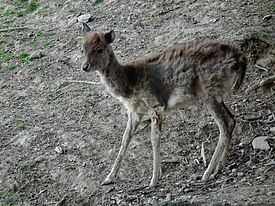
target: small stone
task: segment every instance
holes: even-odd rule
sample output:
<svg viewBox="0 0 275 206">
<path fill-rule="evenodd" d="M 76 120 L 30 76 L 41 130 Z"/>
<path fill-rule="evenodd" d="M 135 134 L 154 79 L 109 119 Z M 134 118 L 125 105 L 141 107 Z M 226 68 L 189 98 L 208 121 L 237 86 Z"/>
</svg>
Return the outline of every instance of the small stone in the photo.
<svg viewBox="0 0 275 206">
<path fill-rule="evenodd" d="M 267 196 L 272 197 L 270 196 L 274 196 L 275 192 L 273 191 L 269 191 L 267 194 Z"/>
<path fill-rule="evenodd" d="M 262 19 L 262 20 L 266 21 L 271 19 L 272 17 L 272 15 L 268 14 L 269 15 L 265 15 Z"/>
<path fill-rule="evenodd" d="M 270 130 L 271 133 L 275 133 L 275 127 L 271 127 Z"/>
<path fill-rule="evenodd" d="M 232 173 L 236 173 L 237 171 L 237 169 L 235 167 L 233 170 L 232 168 Z"/>
<path fill-rule="evenodd" d="M 244 176 L 244 173 L 243 172 L 239 172 L 238 171 L 237 176 L 242 177 Z"/>
<path fill-rule="evenodd" d="M 266 136 L 259 136 L 261 137 L 257 137 L 252 141 L 252 145 L 254 149 L 265 150 L 269 150 L 270 148 L 270 147 L 267 141 L 266 140 L 270 137 Z"/>
<path fill-rule="evenodd" d="M 55 150 L 54 148 L 55 152 L 57 152 L 58 154 L 62 154 L 63 152 L 63 151 L 62 147 L 58 146 L 56 148 L 55 146 Z"/>
<path fill-rule="evenodd" d="M 39 59 L 45 56 L 41 51 L 35 51 L 31 53 L 29 57 L 31 59 Z"/>
<path fill-rule="evenodd" d="M 84 14 L 79 16 L 78 16 L 77 20 L 79 21 L 77 22 L 85 23 L 93 21 L 92 20 L 92 14 Z"/>
</svg>

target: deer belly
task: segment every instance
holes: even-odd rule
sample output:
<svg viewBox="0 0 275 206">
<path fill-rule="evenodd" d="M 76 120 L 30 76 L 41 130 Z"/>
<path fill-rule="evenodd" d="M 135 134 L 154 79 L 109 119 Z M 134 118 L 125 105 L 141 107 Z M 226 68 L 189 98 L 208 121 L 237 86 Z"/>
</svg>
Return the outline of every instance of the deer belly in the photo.
<svg viewBox="0 0 275 206">
<path fill-rule="evenodd" d="M 170 96 L 168 102 L 167 101 L 166 111 L 169 111 L 178 109 L 189 105 L 193 102 L 196 101 L 197 98 L 192 94 L 184 92 L 182 88 L 177 88 L 179 89 L 175 89 Z"/>
</svg>

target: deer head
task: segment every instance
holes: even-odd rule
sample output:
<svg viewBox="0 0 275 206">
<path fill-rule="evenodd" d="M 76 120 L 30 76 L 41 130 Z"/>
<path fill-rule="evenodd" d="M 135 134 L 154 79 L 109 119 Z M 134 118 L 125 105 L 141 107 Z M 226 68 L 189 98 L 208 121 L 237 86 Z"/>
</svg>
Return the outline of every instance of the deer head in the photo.
<svg viewBox="0 0 275 206">
<path fill-rule="evenodd" d="M 100 32 L 92 32 L 90 28 L 87 24 L 83 23 L 83 30 L 84 36 L 83 47 L 84 61 L 81 67 L 85 72 L 94 71 L 104 70 L 109 64 L 110 60 L 110 56 L 114 53 L 110 45 L 114 40 L 115 38 L 115 34 L 113 30 L 110 31 L 106 33 Z"/>
</svg>

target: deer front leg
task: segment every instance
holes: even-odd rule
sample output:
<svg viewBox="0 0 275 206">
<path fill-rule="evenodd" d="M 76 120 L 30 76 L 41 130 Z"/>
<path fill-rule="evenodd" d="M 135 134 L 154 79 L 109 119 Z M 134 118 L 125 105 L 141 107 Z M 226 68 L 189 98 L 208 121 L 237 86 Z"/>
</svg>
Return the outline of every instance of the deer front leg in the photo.
<svg viewBox="0 0 275 206">
<path fill-rule="evenodd" d="M 127 126 L 124 133 L 120 149 L 118 154 L 112 167 L 111 171 L 106 178 L 101 184 L 102 185 L 107 185 L 113 183 L 118 173 L 123 157 L 127 150 L 129 144 L 131 140 L 132 136 L 136 130 L 139 124 L 142 117 L 142 115 L 134 113 L 135 112 L 129 111 L 128 112 L 128 119 Z"/>
<path fill-rule="evenodd" d="M 153 111 L 150 112 L 151 120 L 151 138 L 153 153 L 153 173 L 152 178 L 150 183 L 149 188 L 152 188 L 156 187 L 158 181 L 161 175 L 160 160 L 160 137 L 162 120 L 162 116 Z"/>
</svg>

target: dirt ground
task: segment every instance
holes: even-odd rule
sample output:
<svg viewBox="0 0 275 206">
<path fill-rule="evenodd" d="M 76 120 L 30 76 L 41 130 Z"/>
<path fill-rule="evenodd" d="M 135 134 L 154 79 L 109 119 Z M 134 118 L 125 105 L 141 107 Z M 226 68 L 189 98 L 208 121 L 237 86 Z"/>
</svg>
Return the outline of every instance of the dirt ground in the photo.
<svg viewBox="0 0 275 206">
<path fill-rule="evenodd" d="M 177 0 L 149 1 L 103 0 L 85 1 L 61 0 L 51 1 L 1 0 L 0 5 L 0 205 L 6 206 L 17 205 L 168 205 L 275 205 L 275 95 L 274 81 L 256 88 L 258 83 L 275 74 L 275 4 L 273 0 L 245 0 L 227 1 Z M 218 128 L 202 104 L 194 105 L 165 116 L 161 141 L 162 177 L 157 188 L 153 190 L 147 188 L 152 174 L 152 152 L 150 143 L 148 122 L 143 122 L 131 143 L 116 183 L 108 186 L 100 186 L 100 182 L 106 177 L 117 154 L 127 119 L 125 108 L 105 91 L 95 73 L 86 74 L 79 69 L 82 61 L 81 44 L 82 38 L 80 21 L 89 21 L 89 25 L 95 30 L 107 31 L 113 28 L 117 34 L 113 47 L 119 60 L 125 62 L 146 54 L 158 52 L 178 44 L 207 38 L 216 39 L 227 43 L 236 42 L 247 54 L 251 60 L 242 90 L 238 95 L 229 94 L 225 100 L 230 109 L 236 116 L 237 122 L 227 167 L 212 181 L 205 183 L 199 182 L 205 169 L 200 147 L 204 144 L 207 163 L 211 157 L 217 141 Z M 260 136 L 266 136 L 270 149 L 255 149 L 252 144 L 253 140 Z M 86 19 L 80 18 L 84 14 L 88 14 Z"/>
</svg>

